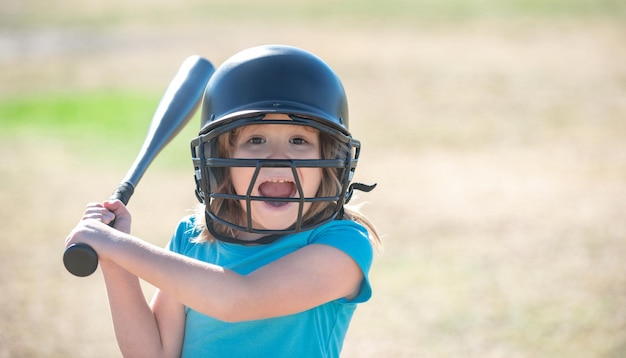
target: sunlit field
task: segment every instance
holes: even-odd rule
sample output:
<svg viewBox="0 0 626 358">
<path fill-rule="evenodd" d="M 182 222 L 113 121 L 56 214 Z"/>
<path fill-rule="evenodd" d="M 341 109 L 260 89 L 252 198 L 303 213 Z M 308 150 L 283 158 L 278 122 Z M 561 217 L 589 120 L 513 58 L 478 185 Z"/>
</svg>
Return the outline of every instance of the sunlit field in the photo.
<svg viewBox="0 0 626 358">
<path fill-rule="evenodd" d="M 0 5 L 0 255 L 0 357 L 119 357 L 100 272 L 83 279 L 67 274 L 61 262 L 64 239 L 79 218 L 86 203 L 106 199 L 121 180 L 138 151 L 160 96 L 183 60 L 194 53 L 204 56 L 217 65 L 239 50 L 259 44 L 282 43 L 302 47 L 323 57 L 341 76 L 349 96 L 351 132 L 364 143 L 356 181 L 379 184 L 375 191 L 358 197 L 364 211 L 384 235 L 385 249 L 377 255 L 371 274 L 374 298 L 358 309 L 344 346 L 343 357 L 573 357 L 626 357 L 626 10 L 620 1 L 426 1 L 190 1 L 182 5 L 174 0 L 85 2 L 62 0 L 55 3 L 11 0 Z M 136 235 L 158 245 L 166 245 L 179 219 L 196 206 L 188 144 L 200 125 L 198 115 L 153 164 L 140 183 L 130 203 Z M 148 297 L 154 289 L 146 285 Z"/>
</svg>

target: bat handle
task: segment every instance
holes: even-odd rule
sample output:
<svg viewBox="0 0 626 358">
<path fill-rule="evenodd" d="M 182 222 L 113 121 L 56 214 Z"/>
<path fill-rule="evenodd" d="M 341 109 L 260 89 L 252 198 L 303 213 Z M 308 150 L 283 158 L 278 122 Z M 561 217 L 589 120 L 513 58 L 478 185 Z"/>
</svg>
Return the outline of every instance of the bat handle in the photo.
<svg viewBox="0 0 626 358">
<path fill-rule="evenodd" d="M 89 245 L 82 243 L 76 243 L 78 244 L 73 244 L 66 248 L 63 257 L 63 262 L 66 269 L 72 274 L 79 277 L 85 277 L 91 275 L 98 268 L 98 256 L 95 250 Z M 116 189 L 110 198 L 111 200 L 118 199 L 126 205 L 130 199 L 134 191 L 134 185 L 129 182 L 122 182 Z M 112 221 L 109 226 L 113 227 L 115 221 Z"/>
<path fill-rule="evenodd" d="M 118 199 L 125 205 L 127 205 L 134 191 L 135 186 L 131 182 L 127 181 L 119 184 L 118 186 L 111 196 L 109 200 L 114 200 Z M 112 222 L 109 226 L 113 226 Z"/>
</svg>

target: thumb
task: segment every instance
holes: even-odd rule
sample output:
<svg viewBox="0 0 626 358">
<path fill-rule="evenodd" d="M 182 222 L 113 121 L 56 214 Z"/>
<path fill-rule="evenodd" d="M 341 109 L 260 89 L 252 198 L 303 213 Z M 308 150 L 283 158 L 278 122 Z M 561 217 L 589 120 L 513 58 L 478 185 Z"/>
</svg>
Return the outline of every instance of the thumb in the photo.
<svg viewBox="0 0 626 358">
<path fill-rule="evenodd" d="M 126 206 L 119 200 L 115 199 L 116 200 L 110 200 L 103 202 L 103 206 L 108 210 L 112 212 L 115 216 L 115 221 L 113 227 L 118 230 L 126 233 L 130 233 L 131 223 L 131 215 Z"/>
</svg>

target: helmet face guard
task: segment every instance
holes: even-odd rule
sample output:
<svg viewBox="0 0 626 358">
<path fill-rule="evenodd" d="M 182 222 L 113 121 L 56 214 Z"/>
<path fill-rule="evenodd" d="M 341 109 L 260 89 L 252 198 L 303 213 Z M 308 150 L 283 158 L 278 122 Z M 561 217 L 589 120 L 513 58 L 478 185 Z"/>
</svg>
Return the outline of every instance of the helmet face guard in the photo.
<svg viewBox="0 0 626 358">
<path fill-rule="evenodd" d="M 291 116 L 292 120 L 263 120 L 261 116 L 247 118 L 241 118 L 224 127 L 199 136 L 192 141 L 191 145 L 198 199 L 205 204 L 207 226 L 213 236 L 225 241 L 239 241 L 216 232 L 214 224 L 219 224 L 235 230 L 266 235 L 279 235 L 299 232 L 311 229 L 333 220 L 343 218 L 343 206 L 349 199 L 352 193 L 350 182 L 354 174 L 360 153 L 360 142 L 338 131 L 325 128 L 317 121 Z M 237 128 L 254 123 L 290 125 L 306 125 L 320 130 L 320 135 L 327 135 L 331 140 L 340 142 L 340 155 L 334 158 L 310 159 L 247 159 L 227 158 L 218 149 L 219 137 Z M 282 202 L 298 204 L 297 216 L 293 225 L 286 229 L 272 230 L 255 227 L 252 218 L 252 204 L 252 202 Z M 297 195 L 293 197 L 252 196 L 260 171 L 265 168 L 288 168 L 292 174 Z M 305 197 L 298 171 L 301 168 L 320 168 L 324 171 L 333 172 L 332 176 L 336 178 L 336 185 L 324 196 Z M 237 194 L 233 191 L 224 190 L 223 180 L 229 177 L 229 171 L 233 168 L 255 168 L 246 193 Z M 215 210 L 211 204 L 216 199 L 236 206 L 241 205 L 243 210 L 240 216 L 232 217 L 225 217 Z M 327 209 L 306 220 L 305 203 L 316 203 Z"/>
<path fill-rule="evenodd" d="M 195 172 L 196 194 L 201 203 L 205 204 L 206 227 L 213 237 L 224 241 L 242 243 L 268 243 L 275 240 L 274 236 L 308 230 L 343 216 L 343 206 L 351 199 L 353 188 L 368 191 L 372 189 L 358 184 L 350 184 L 360 155 L 360 142 L 352 137 L 348 129 L 348 115 L 347 100 L 342 84 L 332 69 L 317 57 L 303 50 L 287 46 L 273 45 L 253 48 L 243 51 L 227 60 L 218 68 L 209 81 L 204 95 L 199 136 L 191 141 L 191 149 Z M 229 153 L 220 153 L 219 138 L 243 126 L 252 124 L 273 124 L 310 126 L 318 130 L 321 136 L 336 144 L 338 148 L 331 157 L 312 160 L 284 159 L 246 159 L 228 158 Z M 297 216 L 292 226 L 286 229 L 274 230 L 255 227 L 252 218 L 252 206 L 253 202 L 285 202 L 298 204 Z M 296 197 L 276 197 L 252 195 L 258 175 L 265 168 L 287 168 L 293 175 Z M 332 189 L 320 192 L 314 197 L 305 197 L 298 172 L 299 168 L 322 168 L 323 183 L 333 177 Z M 228 184 L 232 168 L 255 168 L 246 193 L 237 193 Z M 269 235 L 256 241 L 245 241 L 236 239 L 236 234 L 224 235 L 225 231 L 232 232 L 239 231 Z M 264 119 L 265 115 L 274 113 L 287 114 L 291 120 Z M 230 212 L 237 211 L 237 215 L 223 215 L 225 206 L 231 208 Z"/>
</svg>

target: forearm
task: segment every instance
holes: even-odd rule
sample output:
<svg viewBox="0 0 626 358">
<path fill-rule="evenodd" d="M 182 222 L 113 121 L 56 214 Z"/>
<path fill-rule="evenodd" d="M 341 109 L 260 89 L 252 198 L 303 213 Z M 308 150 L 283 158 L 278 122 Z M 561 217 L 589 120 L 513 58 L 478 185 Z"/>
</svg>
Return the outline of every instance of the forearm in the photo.
<svg viewBox="0 0 626 358">
<path fill-rule="evenodd" d="M 119 239 L 107 253 L 112 261 L 163 291 L 176 298 L 180 303 L 206 314 L 219 319 L 228 320 L 230 315 L 236 308 L 234 304 L 240 298 L 245 296 L 247 286 L 244 277 L 221 267 L 192 259 L 166 250 L 136 238 L 129 235 Z"/>
<path fill-rule="evenodd" d="M 178 317 L 178 330 L 165 335 L 167 339 L 163 340 L 163 335 L 153 334 L 159 326 L 155 318 L 161 317 L 160 310 L 152 318 L 136 278 L 132 281 L 120 272 L 113 272 L 109 280 L 124 282 L 124 285 L 112 285 L 113 307 L 129 307 L 119 312 L 138 312 L 139 323 L 117 324 L 121 329 L 120 336 L 131 330 L 125 327 L 149 327 L 149 336 L 160 340 L 170 353 L 181 344 L 185 318 L 184 305 L 211 317 L 224 321 L 254 320 L 291 314 L 303 311 L 332 300 L 353 295 L 360 286 L 364 274 L 356 262 L 341 250 L 325 245 L 309 245 L 258 269 L 246 275 L 242 275 L 230 270 L 162 249 L 132 236 L 113 229 L 97 220 L 82 220 L 70 234 L 66 244 L 81 242 L 91 245 L 97 252 L 102 262 L 111 261 L 130 273 L 150 283 L 167 297 L 169 317 Z M 146 340 L 153 347 L 159 347 L 152 340 Z M 122 317 L 118 321 L 125 322 L 126 317 Z M 125 301 L 133 296 L 130 303 Z"/>
<path fill-rule="evenodd" d="M 105 282 L 116 337 L 120 350 L 125 357 L 165 357 L 161 341 L 161 337 L 155 317 L 147 302 L 137 277 L 111 261 L 101 260 L 101 266 Z"/>
</svg>

